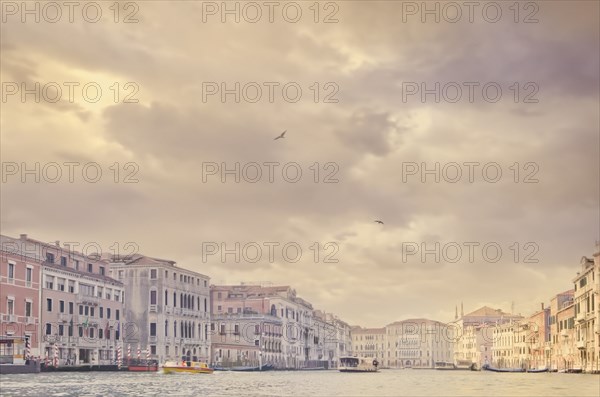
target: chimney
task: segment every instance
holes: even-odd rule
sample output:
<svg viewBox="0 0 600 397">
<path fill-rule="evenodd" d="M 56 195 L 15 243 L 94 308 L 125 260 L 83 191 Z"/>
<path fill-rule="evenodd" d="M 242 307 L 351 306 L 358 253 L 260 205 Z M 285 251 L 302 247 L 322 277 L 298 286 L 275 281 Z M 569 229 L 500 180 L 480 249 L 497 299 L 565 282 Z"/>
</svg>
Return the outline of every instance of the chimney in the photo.
<svg viewBox="0 0 600 397">
<path fill-rule="evenodd" d="M 27 234 L 20 234 L 20 240 L 27 240 Z"/>
<path fill-rule="evenodd" d="M 57 247 L 60 247 L 60 242 L 61 241 L 57 240 L 56 239 L 55 244 Z"/>
<path fill-rule="evenodd" d="M 542 301 L 541 306 L 541 310 L 544 311 L 544 304 Z"/>
</svg>

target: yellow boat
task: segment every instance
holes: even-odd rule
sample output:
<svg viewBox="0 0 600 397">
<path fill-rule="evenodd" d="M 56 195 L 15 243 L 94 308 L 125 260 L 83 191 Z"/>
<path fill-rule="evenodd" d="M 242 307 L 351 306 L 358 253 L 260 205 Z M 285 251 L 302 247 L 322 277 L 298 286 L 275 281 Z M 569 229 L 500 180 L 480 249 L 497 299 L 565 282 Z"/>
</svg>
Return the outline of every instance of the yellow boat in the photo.
<svg viewBox="0 0 600 397">
<path fill-rule="evenodd" d="M 170 362 L 166 362 L 163 366 L 163 373 L 167 374 L 174 373 L 208 374 L 212 374 L 214 370 L 207 365 L 206 363 L 202 362 L 176 362 L 172 361 Z"/>
</svg>

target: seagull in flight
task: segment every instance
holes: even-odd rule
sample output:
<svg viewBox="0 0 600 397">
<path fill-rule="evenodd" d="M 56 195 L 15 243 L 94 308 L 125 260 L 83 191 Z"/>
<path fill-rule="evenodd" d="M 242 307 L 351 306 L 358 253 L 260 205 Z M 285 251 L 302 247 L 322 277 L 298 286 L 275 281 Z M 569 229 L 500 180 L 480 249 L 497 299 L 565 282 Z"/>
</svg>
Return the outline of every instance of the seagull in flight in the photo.
<svg viewBox="0 0 600 397">
<path fill-rule="evenodd" d="M 287 130 L 284 131 L 280 134 L 282 135 L 280 135 L 273 139 L 275 140 L 279 139 L 284 138 L 284 136 L 287 131 Z"/>
<path fill-rule="evenodd" d="M 380 220 L 376 220 L 374 221 L 375 223 L 384 224 L 384 222 Z"/>
</svg>

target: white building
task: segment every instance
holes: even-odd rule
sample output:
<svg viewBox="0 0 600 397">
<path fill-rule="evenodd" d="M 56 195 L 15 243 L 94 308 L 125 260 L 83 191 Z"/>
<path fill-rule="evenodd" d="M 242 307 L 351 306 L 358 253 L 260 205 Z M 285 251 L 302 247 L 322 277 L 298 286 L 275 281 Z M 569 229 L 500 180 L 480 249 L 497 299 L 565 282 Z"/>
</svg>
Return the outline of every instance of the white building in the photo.
<svg viewBox="0 0 600 397">
<path fill-rule="evenodd" d="M 209 277 L 195 272 L 177 267 L 174 261 L 153 258 L 141 255 L 134 255 L 130 258 L 110 257 L 110 271 L 112 276 L 123 283 L 128 297 L 125 302 L 126 330 L 124 337 L 125 351 L 131 348 L 133 359 L 137 354 L 137 350 L 149 351 L 150 357 L 159 361 L 174 360 L 210 361 L 210 340 Z"/>
</svg>

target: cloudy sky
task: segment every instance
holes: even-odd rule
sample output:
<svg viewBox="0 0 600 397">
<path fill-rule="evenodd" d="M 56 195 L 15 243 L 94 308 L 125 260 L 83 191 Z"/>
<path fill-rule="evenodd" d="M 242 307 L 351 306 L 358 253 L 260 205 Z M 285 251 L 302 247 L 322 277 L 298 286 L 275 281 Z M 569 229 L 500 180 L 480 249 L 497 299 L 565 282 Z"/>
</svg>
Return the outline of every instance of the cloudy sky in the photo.
<svg viewBox="0 0 600 397">
<path fill-rule="evenodd" d="M 443 321 L 453 320 L 455 305 L 463 301 L 466 312 L 485 304 L 528 315 L 554 294 L 570 288 L 582 256 L 592 256 L 599 236 L 599 4 L 592 1 L 523 2 L 515 8 L 512 1 L 470 10 L 464 3 L 439 3 L 439 23 L 420 9 L 422 2 L 358 1 L 277 3 L 271 10 L 262 3 L 239 2 L 239 23 L 221 8 L 221 2 L 167 1 L 120 2 L 118 11 L 111 0 L 86 8 L 61 9 L 39 6 L 39 21 L 22 11 L 20 3 L 3 3 L 1 33 L 1 153 L 2 157 L 1 234 L 17 236 L 22 232 L 42 241 L 97 243 L 105 253 L 132 241 L 142 254 L 174 260 L 181 266 L 209 275 L 214 283 L 267 282 L 292 285 L 303 298 L 353 324 L 378 327 L 403 318 L 426 317 Z M 273 140 L 286 129 L 285 139 Z"/>
</svg>

